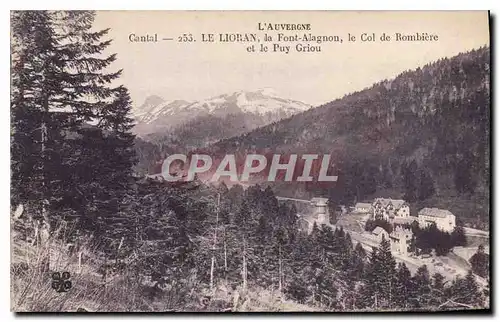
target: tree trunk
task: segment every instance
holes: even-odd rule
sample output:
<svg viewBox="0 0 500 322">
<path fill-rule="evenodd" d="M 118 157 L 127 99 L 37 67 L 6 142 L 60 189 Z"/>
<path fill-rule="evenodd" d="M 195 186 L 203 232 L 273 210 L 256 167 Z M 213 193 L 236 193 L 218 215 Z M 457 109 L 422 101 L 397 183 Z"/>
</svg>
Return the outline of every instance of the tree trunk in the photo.
<svg viewBox="0 0 500 322">
<path fill-rule="evenodd" d="M 214 239 L 212 247 L 211 270 L 210 268 L 210 289 L 213 290 L 214 286 L 214 277 L 215 259 L 215 255 L 217 239 L 218 220 L 219 214 L 220 196 L 220 192 L 218 195 L 217 203 L 216 218 L 216 222 L 214 230 Z"/>
<path fill-rule="evenodd" d="M 246 252 L 246 240 L 244 236 L 243 245 L 243 268 L 242 272 L 243 284 L 243 289 L 246 290 L 247 288 L 247 271 Z"/>
<path fill-rule="evenodd" d="M 225 278 L 227 275 L 227 252 L 226 235 L 226 229 L 224 225 L 224 270 Z"/>
<path fill-rule="evenodd" d="M 389 280 L 389 302 L 388 304 L 389 308 L 392 308 L 392 282 L 393 281 Z"/>
<path fill-rule="evenodd" d="M 281 295 L 282 291 L 282 266 L 281 249 L 281 245 L 279 245 L 279 292 Z"/>
<path fill-rule="evenodd" d="M 210 289 L 213 290 L 213 285 L 214 273 L 214 269 L 215 259 L 213 255 L 211 259 L 210 277 Z M 215 251 L 214 248 L 213 251 Z"/>
<path fill-rule="evenodd" d="M 40 236 L 40 240 L 45 254 L 42 260 L 42 271 L 50 271 L 50 258 L 51 246 L 49 242 L 50 240 L 50 235 L 51 231 L 49 213 L 49 201 L 47 197 L 47 188 L 46 183 L 47 179 L 45 174 L 46 166 L 45 164 L 46 160 L 45 151 L 46 153 L 46 145 L 48 133 L 47 132 L 47 126 L 45 122 L 46 115 L 48 115 L 48 102 L 43 115 L 41 127 L 41 153 L 42 157 L 41 159 L 42 163 L 41 167 L 42 171 L 42 176 L 41 181 L 42 189 L 41 211 L 43 220 L 41 227 Z"/>
</svg>

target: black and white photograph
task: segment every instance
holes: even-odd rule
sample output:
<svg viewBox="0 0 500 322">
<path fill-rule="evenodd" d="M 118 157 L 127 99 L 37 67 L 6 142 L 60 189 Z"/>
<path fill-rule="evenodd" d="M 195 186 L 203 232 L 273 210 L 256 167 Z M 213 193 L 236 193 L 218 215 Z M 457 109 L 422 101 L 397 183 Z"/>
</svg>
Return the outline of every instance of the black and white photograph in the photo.
<svg viewBox="0 0 500 322">
<path fill-rule="evenodd" d="M 231 314 L 245 312 L 276 313 L 295 312 L 360 314 L 365 313 L 491 312 L 491 124 L 491 97 L 490 12 L 483 11 L 258 11 L 13 10 L 10 15 L 10 309 L 18 313 L 58 312 L 93 313 L 113 312 L 216 313 Z"/>
</svg>

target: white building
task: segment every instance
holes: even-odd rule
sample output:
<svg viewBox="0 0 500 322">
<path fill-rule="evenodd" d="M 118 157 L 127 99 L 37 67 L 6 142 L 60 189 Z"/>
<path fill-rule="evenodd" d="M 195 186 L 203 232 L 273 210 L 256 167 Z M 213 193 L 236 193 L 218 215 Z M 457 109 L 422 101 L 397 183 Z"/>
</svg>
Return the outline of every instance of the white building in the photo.
<svg viewBox="0 0 500 322">
<path fill-rule="evenodd" d="M 407 256 L 409 251 L 411 241 L 413 234 L 410 229 L 405 229 L 398 226 L 394 230 L 390 235 L 391 245 L 391 251 L 396 252 L 402 255 Z"/>
<path fill-rule="evenodd" d="M 364 203 L 358 202 L 360 203 L 356 203 L 356 204 L 354 207 L 354 211 L 360 213 L 368 213 L 372 212 L 372 205 L 369 203 Z"/>
<path fill-rule="evenodd" d="M 313 216 L 318 225 L 324 224 L 328 224 L 329 222 L 328 200 L 327 198 L 316 197 L 311 199 L 310 203 L 313 208 Z"/>
<path fill-rule="evenodd" d="M 381 239 L 389 240 L 389 234 L 384 228 L 377 226 L 372 232 L 373 235 L 377 238 L 379 242 L 383 240 Z"/>
<path fill-rule="evenodd" d="M 309 202 L 310 207 L 306 210 L 300 214 L 297 214 L 299 225 L 299 230 L 304 231 L 311 233 L 314 224 L 315 222 L 319 229 L 324 224 L 330 224 L 329 216 L 328 203 L 328 198 L 314 197 Z"/>
<path fill-rule="evenodd" d="M 442 209 L 434 208 L 424 208 L 419 211 L 418 216 L 418 221 L 421 228 L 427 227 L 433 223 L 435 223 L 438 229 L 447 232 L 451 233 L 454 229 L 456 225 L 456 220 L 455 216 L 450 211 Z"/>
<path fill-rule="evenodd" d="M 389 221 L 395 217 L 402 217 L 402 218 L 410 216 L 410 211 L 409 206 L 404 200 L 400 199 L 396 199 L 376 198 L 372 205 L 373 209 L 373 219 L 384 219 Z"/>
</svg>

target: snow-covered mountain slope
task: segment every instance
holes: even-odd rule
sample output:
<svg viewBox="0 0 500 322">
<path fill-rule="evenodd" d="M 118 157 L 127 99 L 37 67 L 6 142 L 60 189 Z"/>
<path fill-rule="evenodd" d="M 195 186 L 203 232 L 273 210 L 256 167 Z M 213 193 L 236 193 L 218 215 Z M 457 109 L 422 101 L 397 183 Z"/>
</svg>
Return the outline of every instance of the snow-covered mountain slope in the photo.
<svg viewBox="0 0 500 322">
<path fill-rule="evenodd" d="M 240 91 L 221 95 L 204 100 L 192 102 L 181 100 L 177 100 L 168 102 L 158 96 L 149 96 L 144 103 L 133 111 L 133 116 L 136 120 L 138 124 L 135 128 L 135 132 L 140 135 L 144 135 L 161 132 L 170 131 L 179 126 L 200 117 L 215 116 L 213 117 L 224 118 L 230 115 L 249 114 L 254 118 L 255 116 L 262 118 L 263 122 L 258 122 L 260 127 L 264 123 L 270 123 L 303 111 L 312 107 L 310 105 L 294 100 L 282 98 L 278 96 L 271 89 L 264 89 L 255 91 Z"/>
</svg>

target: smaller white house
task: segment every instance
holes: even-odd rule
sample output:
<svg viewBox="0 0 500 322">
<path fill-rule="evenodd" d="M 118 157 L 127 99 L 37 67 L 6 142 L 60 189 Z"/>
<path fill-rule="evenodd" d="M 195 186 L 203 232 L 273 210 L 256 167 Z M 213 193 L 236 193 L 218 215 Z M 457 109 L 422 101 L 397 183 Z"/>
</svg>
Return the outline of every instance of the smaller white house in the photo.
<svg viewBox="0 0 500 322">
<path fill-rule="evenodd" d="M 311 233 L 314 224 L 315 222 L 319 229 L 324 224 L 330 224 L 329 216 L 328 203 L 328 198 L 315 197 L 310 200 L 308 209 L 298 214 L 297 214 L 299 226 L 299 230 L 309 233 Z"/>
<path fill-rule="evenodd" d="M 358 204 L 357 202 L 354 208 L 354 211 L 360 213 L 370 213 L 372 210 L 372 205 L 369 203 L 363 203 L 359 202 Z"/>
<path fill-rule="evenodd" d="M 456 225 L 456 220 L 455 216 L 450 211 L 442 209 L 436 208 L 423 208 L 418 212 L 418 217 L 419 227 L 423 228 L 435 223 L 438 229 L 447 232 L 451 233 L 454 229 Z"/>
<path fill-rule="evenodd" d="M 313 216 L 317 224 L 328 224 L 329 222 L 328 200 L 327 198 L 316 197 L 311 199 L 310 203 L 313 208 Z"/>
<path fill-rule="evenodd" d="M 372 231 L 372 234 L 377 238 L 379 242 L 383 240 L 381 239 L 389 240 L 389 233 L 383 228 L 379 226 Z"/>
<path fill-rule="evenodd" d="M 399 226 L 390 234 L 391 246 L 391 251 L 398 253 L 402 255 L 407 256 L 408 254 L 411 241 L 413 234 L 410 229 L 405 229 Z"/>
</svg>

